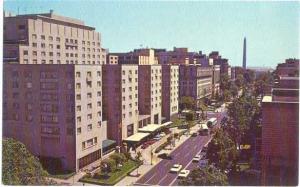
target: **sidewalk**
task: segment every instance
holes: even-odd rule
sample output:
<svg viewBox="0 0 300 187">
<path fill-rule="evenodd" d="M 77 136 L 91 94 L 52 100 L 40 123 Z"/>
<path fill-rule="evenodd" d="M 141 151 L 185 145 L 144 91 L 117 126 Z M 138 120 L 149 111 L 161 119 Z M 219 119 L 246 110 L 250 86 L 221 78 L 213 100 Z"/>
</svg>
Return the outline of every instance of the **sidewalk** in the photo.
<svg viewBox="0 0 300 187">
<path fill-rule="evenodd" d="M 144 164 L 139 167 L 139 168 L 130 173 L 132 176 L 127 176 L 117 183 L 116 186 L 128 186 L 132 185 L 140 178 L 150 170 L 159 162 L 162 160 L 157 157 L 157 154 L 153 154 L 153 165 L 151 165 L 151 147 L 149 147 L 146 149 L 141 151 L 144 160 Z M 180 145 L 188 139 L 192 133 L 197 131 L 199 127 L 197 126 L 195 126 L 190 129 L 190 135 L 182 135 L 180 139 L 181 140 L 176 140 L 175 145 L 175 147 L 173 147 L 169 150 L 163 150 L 158 153 L 158 154 L 165 153 L 170 153 L 180 146 Z M 175 129 L 174 132 L 175 133 L 182 131 L 182 129 Z M 137 174 L 137 170 L 140 175 L 137 177 L 133 177 Z M 158 141 L 161 143 L 164 141 Z M 155 150 L 154 148 L 153 151 Z"/>
</svg>

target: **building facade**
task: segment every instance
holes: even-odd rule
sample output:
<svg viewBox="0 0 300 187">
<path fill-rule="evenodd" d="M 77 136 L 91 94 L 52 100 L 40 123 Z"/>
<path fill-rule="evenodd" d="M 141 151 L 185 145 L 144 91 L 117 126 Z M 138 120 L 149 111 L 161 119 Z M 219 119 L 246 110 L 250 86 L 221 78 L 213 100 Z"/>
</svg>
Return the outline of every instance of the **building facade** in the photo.
<svg viewBox="0 0 300 187">
<path fill-rule="evenodd" d="M 106 50 L 101 47 L 101 38 L 100 33 L 96 32 L 95 28 L 87 26 L 82 21 L 57 15 L 50 12 L 51 13 L 40 14 L 18 15 L 19 16 L 4 17 L 4 34 L 3 57 L 4 62 L 17 62 L 21 64 L 106 64 Z"/>
<path fill-rule="evenodd" d="M 281 77 L 279 81 L 274 86 L 272 90 L 272 95 L 264 97 L 262 103 L 262 153 L 261 157 L 262 167 L 262 185 L 277 185 L 284 186 L 291 185 L 293 186 L 298 184 L 298 174 L 299 152 L 299 77 Z"/>
<path fill-rule="evenodd" d="M 175 65 L 162 65 L 162 116 L 166 119 L 164 120 L 169 121 L 174 115 L 178 114 L 179 104 L 179 100 L 178 102 L 179 96 L 179 66 Z"/>
<path fill-rule="evenodd" d="M 212 92 L 212 68 L 210 67 L 202 67 L 199 65 L 180 65 L 179 68 L 179 97 L 181 98 L 185 96 L 188 96 L 194 98 L 197 102 L 197 107 L 199 102 L 199 101 L 205 97 L 210 96 Z"/>
<path fill-rule="evenodd" d="M 139 90 L 138 98 L 139 104 L 138 102 L 139 113 L 142 115 L 150 115 L 151 123 L 157 124 L 161 124 L 161 118 L 162 96 L 162 70 L 161 65 L 139 65 L 138 68 L 138 92 Z"/>
<path fill-rule="evenodd" d="M 102 141 L 106 139 L 106 122 L 102 120 L 102 93 L 101 66 L 89 65 L 39 65 L 17 64 L 4 64 L 3 131 L 3 136 L 13 138 L 24 143 L 31 153 L 42 158 L 56 158 L 60 160 L 63 168 L 68 170 L 77 171 L 81 168 L 101 158 L 102 152 Z"/>
<path fill-rule="evenodd" d="M 116 62 L 116 59 L 119 64 L 128 64 L 147 65 L 153 65 L 158 64 L 157 58 L 155 57 L 155 53 L 154 49 L 143 48 L 141 49 L 133 49 L 135 50 L 127 53 L 109 53 L 109 59 L 111 59 L 111 57 L 114 57 L 114 59 L 109 61 L 111 63 Z M 117 55 L 117 59 L 115 58 Z"/>
<path fill-rule="evenodd" d="M 120 144 L 121 146 L 122 140 L 136 133 L 138 128 L 138 119 L 139 115 L 138 106 L 138 92 L 139 94 L 138 85 L 138 65 L 103 65 L 103 113 L 104 119 L 108 121 L 107 135 L 109 139 L 115 140 L 119 146 Z"/>
</svg>

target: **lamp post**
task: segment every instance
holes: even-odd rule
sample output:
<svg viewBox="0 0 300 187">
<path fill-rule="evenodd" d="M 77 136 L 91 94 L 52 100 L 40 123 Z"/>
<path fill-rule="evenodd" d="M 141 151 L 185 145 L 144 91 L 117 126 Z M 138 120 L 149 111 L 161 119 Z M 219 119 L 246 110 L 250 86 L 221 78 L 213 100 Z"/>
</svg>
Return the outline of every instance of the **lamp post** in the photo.
<svg viewBox="0 0 300 187">
<path fill-rule="evenodd" d="M 152 161 L 153 155 L 153 148 L 151 143 L 151 165 L 153 165 Z"/>
</svg>

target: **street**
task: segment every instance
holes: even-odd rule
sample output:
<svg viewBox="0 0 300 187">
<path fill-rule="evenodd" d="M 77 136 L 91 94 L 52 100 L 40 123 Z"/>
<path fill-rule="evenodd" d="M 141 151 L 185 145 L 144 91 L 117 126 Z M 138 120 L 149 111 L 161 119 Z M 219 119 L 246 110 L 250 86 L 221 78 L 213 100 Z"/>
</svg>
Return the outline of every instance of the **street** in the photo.
<svg viewBox="0 0 300 187">
<path fill-rule="evenodd" d="M 184 167 L 181 169 L 186 169 L 191 170 L 197 167 L 197 163 L 192 162 L 193 157 L 199 153 L 206 144 L 211 140 L 211 136 L 202 136 L 198 135 L 198 136 L 189 138 L 182 144 L 177 148 L 170 154 L 172 156 L 172 160 L 162 160 L 148 172 L 137 181 L 135 185 L 160 185 L 164 186 L 173 185 L 178 185 L 177 174 L 175 173 L 170 173 L 169 171 L 173 164 L 180 164 Z M 217 127 L 225 114 L 225 112 L 215 113 L 211 112 L 207 114 L 208 118 L 216 117 L 218 121 Z"/>
</svg>

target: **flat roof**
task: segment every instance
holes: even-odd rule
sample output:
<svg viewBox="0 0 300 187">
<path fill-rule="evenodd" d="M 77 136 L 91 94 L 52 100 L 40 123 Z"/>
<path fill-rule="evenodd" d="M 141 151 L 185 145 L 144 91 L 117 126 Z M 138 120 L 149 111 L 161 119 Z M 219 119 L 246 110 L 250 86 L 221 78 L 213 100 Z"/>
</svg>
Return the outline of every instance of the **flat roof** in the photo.
<svg viewBox="0 0 300 187">
<path fill-rule="evenodd" d="M 272 96 L 264 96 L 262 102 L 272 102 Z"/>
<path fill-rule="evenodd" d="M 165 125 L 153 124 L 148 124 L 148 125 L 143 127 L 139 129 L 138 130 L 138 131 L 143 132 L 153 132 L 162 127 L 162 126 L 166 126 Z"/>
<path fill-rule="evenodd" d="M 138 132 L 139 133 L 135 133 L 135 134 L 131 136 L 126 138 L 124 141 L 137 142 L 141 141 L 142 139 L 150 135 L 150 133 L 146 133 Z"/>
</svg>

